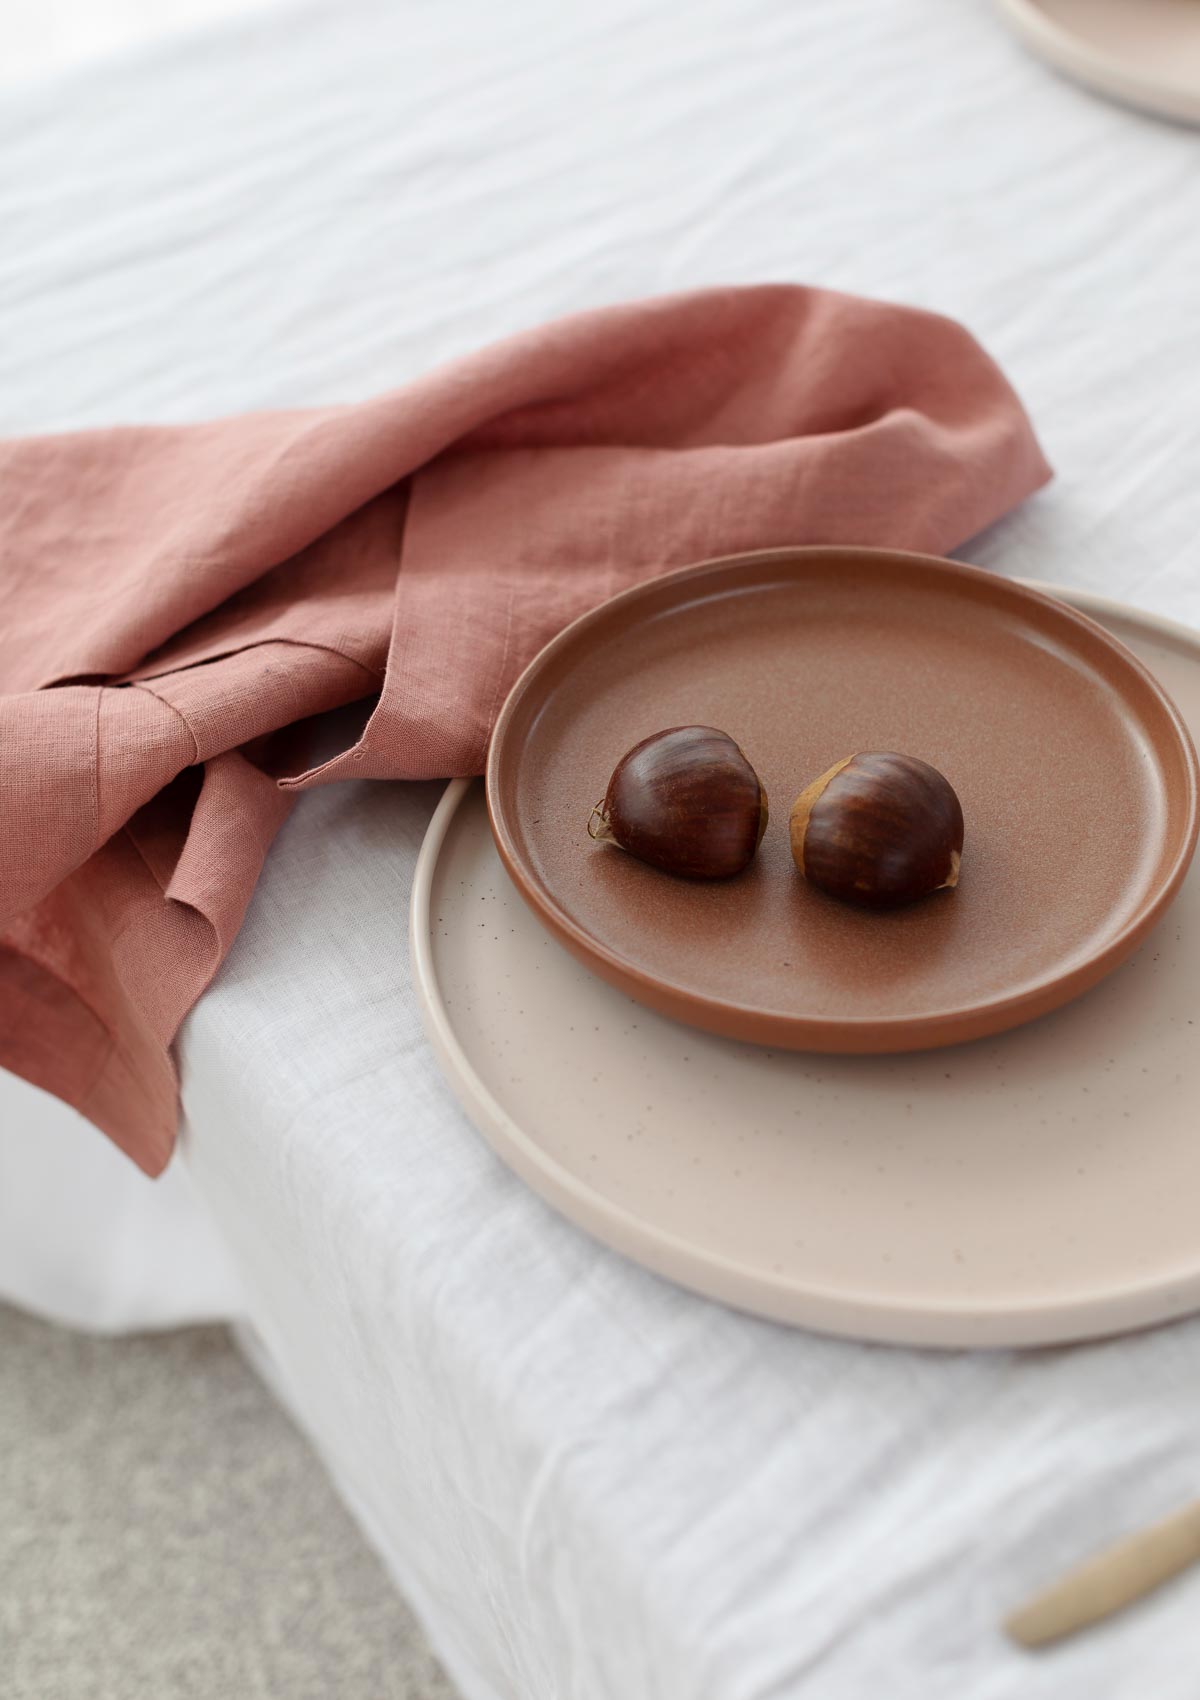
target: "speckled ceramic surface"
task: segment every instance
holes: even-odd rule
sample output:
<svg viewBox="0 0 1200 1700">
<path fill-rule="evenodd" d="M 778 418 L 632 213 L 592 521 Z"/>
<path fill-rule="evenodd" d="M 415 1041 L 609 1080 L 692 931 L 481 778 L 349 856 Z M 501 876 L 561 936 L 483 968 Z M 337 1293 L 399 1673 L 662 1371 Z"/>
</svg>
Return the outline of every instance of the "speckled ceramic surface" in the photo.
<svg viewBox="0 0 1200 1700">
<path fill-rule="evenodd" d="M 1200 124 L 1200 9 L 1195 0 L 999 0 L 1003 12 L 1032 49 L 1058 69 L 1098 92 L 1121 102 L 1185 122 Z"/>
<path fill-rule="evenodd" d="M 487 795 L 502 861 L 545 925 L 595 971 L 658 1011 L 730 1037 L 799 1049 L 874 1052 L 918 1049 L 976 1038 L 1037 1016 L 1086 989 L 1126 957 L 1175 892 L 1195 845 L 1196 760 L 1175 708 L 1127 650 L 1061 602 L 972 567 L 893 551 L 809 548 L 727 558 L 644 584 L 579 620 L 543 651 L 508 697 L 492 740 Z M 824 896 L 794 871 L 786 821 L 794 796 L 841 757 L 864 750 L 899 750 L 934 764 L 961 798 L 967 833 L 958 887 L 893 912 L 865 911 Z M 587 820 L 619 757 L 651 732 L 692 722 L 723 728 L 744 750 L 770 795 L 771 825 L 749 870 L 727 881 L 680 881 L 586 835 Z"/>
<path fill-rule="evenodd" d="M 429 1034 L 455 1092 L 503 1158 L 552 1203 L 590 1232 L 664 1275 L 739 1307 L 823 1330 L 887 1341 L 948 1346 L 1032 1345 L 1116 1332 L 1200 1309 L 1200 1137 L 1200 878 L 1193 872 L 1167 918 L 1135 956 L 1088 995 L 1028 1026 L 949 1051 L 890 1057 L 818 1057 L 773 1051 L 705 1035 L 646 1011 L 560 950 L 515 892 L 495 852 L 479 784 L 453 783 L 442 802 L 420 857 L 412 908 L 412 955 Z M 1181 629 L 1079 596 L 1165 683 L 1193 728 L 1200 727 L 1200 638 Z"/>
</svg>

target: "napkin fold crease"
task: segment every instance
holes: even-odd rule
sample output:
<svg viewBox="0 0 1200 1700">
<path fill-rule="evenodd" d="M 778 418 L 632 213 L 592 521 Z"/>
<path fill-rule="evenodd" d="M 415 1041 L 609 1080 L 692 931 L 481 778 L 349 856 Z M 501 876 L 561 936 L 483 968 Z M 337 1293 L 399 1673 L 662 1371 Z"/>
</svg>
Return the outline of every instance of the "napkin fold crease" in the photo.
<svg viewBox="0 0 1200 1700">
<path fill-rule="evenodd" d="M 495 712 L 524 664 L 568 621 L 631 583 L 708 556 L 770 545 L 848 541 L 946 553 L 998 518 L 1051 476 L 1024 411 L 1002 373 L 963 328 L 936 315 L 816 289 L 777 285 L 709 291 L 585 313 L 509 339 L 364 403 L 174 427 L 123 428 L 0 443 L 0 1063 L 76 1105 L 150 1174 L 162 1170 L 172 1149 L 179 1107 L 172 1038 L 232 944 L 268 849 L 298 789 L 346 778 L 422 779 L 479 773 Z M 316 769 L 298 766 L 293 728 L 346 703 L 378 697 L 358 743 Z"/>
</svg>

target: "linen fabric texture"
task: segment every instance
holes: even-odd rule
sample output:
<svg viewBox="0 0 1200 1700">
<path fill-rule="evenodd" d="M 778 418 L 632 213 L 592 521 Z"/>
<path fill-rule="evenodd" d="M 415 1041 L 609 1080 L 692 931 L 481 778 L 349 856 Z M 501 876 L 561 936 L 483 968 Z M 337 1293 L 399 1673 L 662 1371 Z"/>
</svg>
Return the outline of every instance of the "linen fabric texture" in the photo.
<svg viewBox="0 0 1200 1700">
<path fill-rule="evenodd" d="M 347 777 L 415 780 L 480 772 L 491 725 L 509 686 L 542 645 L 575 616 L 635 582 L 714 554 L 770 545 L 846 542 L 945 552 L 986 527 L 1050 476 L 1023 407 L 1001 372 L 964 328 L 938 315 L 812 288 L 779 285 L 712 290 L 588 312 L 515 336 L 365 403 L 177 426 L 72 433 L 0 444 L 0 817 L 0 1063 L 76 1106 L 152 1175 L 167 1163 L 175 1137 L 178 1089 L 170 1042 L 234 938 L 270 844 L 297 790 Z M 314 766 L 307 754 L 315 716 L 365 698 L 378 698 L 355 745 Z"/>
</svg>

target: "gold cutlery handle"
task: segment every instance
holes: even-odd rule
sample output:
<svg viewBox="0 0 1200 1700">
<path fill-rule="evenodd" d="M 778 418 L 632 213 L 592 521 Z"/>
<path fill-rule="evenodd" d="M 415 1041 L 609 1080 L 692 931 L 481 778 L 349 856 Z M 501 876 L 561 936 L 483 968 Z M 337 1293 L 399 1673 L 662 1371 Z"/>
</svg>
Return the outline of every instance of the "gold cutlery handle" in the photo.
<svg viewBox="0 0 1200 1700">
<path fill-rule="evenodd" d="M 1061 1639 L 1122 1610 L 1200 1560 L 1200 1500 L 1151 1527 L 1127 1537 L 1087 1561 L 1009 1616 L 1004 1626 L 1010 1637 L 1024 1647 L 1039 1647 Z"/>
</svg>

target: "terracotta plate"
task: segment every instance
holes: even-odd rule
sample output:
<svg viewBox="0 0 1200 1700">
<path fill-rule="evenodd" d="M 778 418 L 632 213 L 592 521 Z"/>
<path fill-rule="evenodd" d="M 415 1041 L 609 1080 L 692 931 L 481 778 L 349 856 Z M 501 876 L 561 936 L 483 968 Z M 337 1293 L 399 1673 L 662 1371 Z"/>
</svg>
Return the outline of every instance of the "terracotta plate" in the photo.
<svg viewBox="0 0 1200 1700">
<path fill-rule="evenodd" d="M 1200 123 L 1200 9 L 1195 0 L 999 0 L 1005 14 L 1032 49 L 1064 73 L 1114 99 L 1185 122 Z"/>
<path fill-rule="evenodd" d="M 1123 645 L 1063 602 L 977 569 L 928 557 L 842 547 L 766 552 L 704 564 L 635 588 L 574 623 L 541 653 L 514 687 L 497 723 L 487 770 L 487 800 L 499 853 L 518 889 L 548 929 L 595 972 L 656 1010 L 718 1034 L 775 1046 L 831 1052 L 896 1052 L 977 1039 L 1043 1014 L 1092 986 L 1131 953 L 1177 891 L 1194 849 L 1197 826 L 1197 765 L 1189 735 L 1169 697 Z M 893 913 L 862 912 L 831 900 L 800 881 L 790 861 L 785 817 L 794 794 L 840 757 L 865 749 L 898 749 L 929 760 L 950 778 L 963 802 L 967 833 L 959 888 Z M 731 882 L 677 881 L 587 837 L 585 825 L 619 755 L 654 730 L 691 722 L 715 725 L 732 734 L 760 773 L 772 803 L 772 823 L 751 869 Z"/>
</svg>

